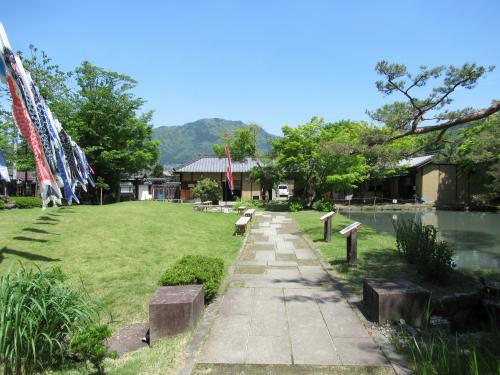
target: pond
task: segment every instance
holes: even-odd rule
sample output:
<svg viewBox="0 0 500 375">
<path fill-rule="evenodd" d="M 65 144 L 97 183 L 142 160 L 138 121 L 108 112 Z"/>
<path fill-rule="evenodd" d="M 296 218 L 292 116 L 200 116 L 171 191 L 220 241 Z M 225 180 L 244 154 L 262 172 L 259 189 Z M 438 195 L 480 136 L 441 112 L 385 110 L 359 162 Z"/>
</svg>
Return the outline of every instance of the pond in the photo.
<svg viewBox="0 0 500 375">
<path fill-rule="evenodd" d="M 421 219 L 424 224 L 432 224 L 438 229 L 441 239 L 450 242 L 456 251 L 455 262 L 458 268 L 473 270 L 491 270 L 500 269 L 500 213 L 482 212 L 432 211 L 424 212 L 403 212 L 399 211 L 387 212 L 342 212 L 342 214 L 373 228 L 391 235 L 396 235 L 391 221 L 411 218 Z"/>
</svg>

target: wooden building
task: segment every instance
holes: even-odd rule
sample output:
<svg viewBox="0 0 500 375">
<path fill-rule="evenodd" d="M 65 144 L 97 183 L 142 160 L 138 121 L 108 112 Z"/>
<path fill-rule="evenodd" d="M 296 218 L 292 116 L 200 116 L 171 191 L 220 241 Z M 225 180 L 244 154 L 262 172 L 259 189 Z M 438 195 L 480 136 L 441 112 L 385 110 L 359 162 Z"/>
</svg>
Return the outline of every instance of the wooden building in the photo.
<svg viewBox="0 0 500 375">
<path fill-rule="evenodd" d="M 355 197 L 371 197 L 375 196 L 390 199 L 396 199 L 400 201 L 415 201 L 442 204 L 460 204 L 470 202 L 472 195 L 485 192 L 484 182 L 479 175 L 461 170 L 456 164 L 439 162 L 433 160 L 437 157 L 433 155 L 429 155 L 402 160 L 398 165 L 407 169 L 399 175 L 388 178 L 376 186 L 372 183 L 369 183 L 369 188 L 364 191 L 353 192 Z"/>
<path fill-rule="evenodd" d="M 232 166 L 234 185 L 233 195 L 230 193 L 227 187 L 226 180 L 227 159 L 214 156 L 204 156 L 175 168 L 174 171 L 179 176 L 181 184 L 181 197 L 184 201 L 192 199 L 192 190 L 195 186 L 197 181 L 205 178 L 209 178 L 219 183 L 223 193 L 222 200 L 227 201 L 233 200 L 236 197 L 243 199 L 251 199 L 256 200 L 261 199 L 263 193 L 260 184 L 252 181 L 249 176 L 250 171 L 259 165 L 259 161 L 252 158 L 247 158 L 242 161 L 233 161 Z"/>
</svg>

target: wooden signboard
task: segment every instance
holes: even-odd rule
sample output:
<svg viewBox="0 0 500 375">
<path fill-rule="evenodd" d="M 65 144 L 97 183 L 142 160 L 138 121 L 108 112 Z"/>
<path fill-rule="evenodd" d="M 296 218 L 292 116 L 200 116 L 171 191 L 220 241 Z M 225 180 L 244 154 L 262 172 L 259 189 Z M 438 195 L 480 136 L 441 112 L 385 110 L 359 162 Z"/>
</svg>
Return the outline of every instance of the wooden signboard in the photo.
<svg viewBox="0 0 500 375">
<path fill-rule="evenodd" d="M 320 217 L 320 220 L 324 222 L 324 241 L 329 242 L 331 241 L 331 223 L 333 218 L 336 214 L 336 212 L 332 211 Z"/>
<path fill-rule="evenodd" d="M 355 264 L 357 260 L 357 232 L 362 226 L 361 222 L 356 222 L 343 229 L 339 233 L 346 237 L 346 242 L 347 260 L 349 264 Z"/>
</svg>

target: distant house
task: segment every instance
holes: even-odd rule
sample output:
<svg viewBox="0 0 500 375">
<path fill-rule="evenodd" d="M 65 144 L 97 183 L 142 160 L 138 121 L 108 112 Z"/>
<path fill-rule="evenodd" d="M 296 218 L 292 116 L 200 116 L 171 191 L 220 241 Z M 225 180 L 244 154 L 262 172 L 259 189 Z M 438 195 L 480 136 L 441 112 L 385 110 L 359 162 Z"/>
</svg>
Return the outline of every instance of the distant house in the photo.
<svg viewBox="0 0 500 375">
<path fill-rule="evenodd" d="M 204 156 L 174 168 L 174 172 L 179 175 L 181 186 L 181 197 L 184 201 L 192 199 L 192 190 L 198 181 L 205 178 L 209 178 L 220 183 L 223 194 L 223 201 L 233 200 L 236 196 L 243 199 L 252 199 L 256 200 L 261 199 L 262 193 L 261 185 L 251 180 L 249 176 L 250 171 L 259 165 L 258 159 L 248 158 L 242 161 L 233 161 L 232 166 L 234 185 L 233 195 L 231 195 L 226 185 L 226 177 L 227 159 L 214 156 Z"/>
<path fill-rule="evenodd" d="M 139 176 L 135 177 L 123 178 L 120 182 L 120 194 L 122 200 L 130 199 L 131 200 L 151 200 L 180 199 L 180 183 L 175 181 L 174 176 L 157 177 L 159 178 L 151 177 L 142 177 Z"/>
<path fill-rule="evenodd" d="M 363 196 L 374 196 L 403 201 L 411 201 L 418 200 L 432 203 L 447 204 L 465 203 L 471 200 L 472 195 L 484 192 L 484 182 L 476 175 L 460 170 L 456 164 L 448 163 L 435 162 L 435 155 L 428 155 L 426 156 L 416 157 L 403 160 L 399 163 L 399 167 L 406 167 L 405 171 L 399 175 L 388 178 L 378 185 L 371 184 L 367 191 L 363 192 Z M 355 197 L 360 195 L 355 192 Z"/>
</svg>

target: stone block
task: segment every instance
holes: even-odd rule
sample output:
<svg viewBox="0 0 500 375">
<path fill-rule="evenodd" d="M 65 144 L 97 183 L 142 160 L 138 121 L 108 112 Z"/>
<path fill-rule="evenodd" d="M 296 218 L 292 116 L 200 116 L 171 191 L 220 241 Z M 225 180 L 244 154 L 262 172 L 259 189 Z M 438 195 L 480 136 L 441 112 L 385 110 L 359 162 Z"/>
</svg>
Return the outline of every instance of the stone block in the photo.
<svg viewBox="0 0 500 375">
<path fill-rule="evenodd" d="M 363 285 L 363 301 L 365 309 L 370 319 L 377 322 L 382 323 L 404 319 L 406 322 L 418 327 L 424 322 L 425 312 L 429 303 L 430 295 L 429 291 L 417 285 L 406 280 L 399 279 L 395 280 L 378 278 L 376 279 L 365 279 Z"/>
<path fill-rule="evenodd" d="M 180 286 L 166 286 L 158 288 L 150 302 L 149 309 L 150 339 L 151 346 L 160 338 L 177 334 L 185 331 L 194 325 L 203 310 L 204 304 L 204 294 L 202 285 L 182 285 Z"/>
</svg>

